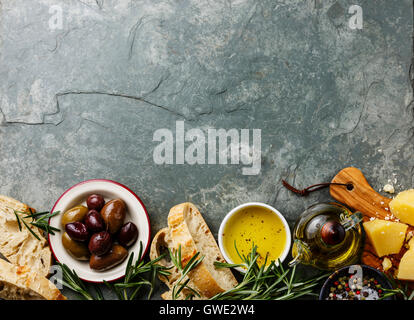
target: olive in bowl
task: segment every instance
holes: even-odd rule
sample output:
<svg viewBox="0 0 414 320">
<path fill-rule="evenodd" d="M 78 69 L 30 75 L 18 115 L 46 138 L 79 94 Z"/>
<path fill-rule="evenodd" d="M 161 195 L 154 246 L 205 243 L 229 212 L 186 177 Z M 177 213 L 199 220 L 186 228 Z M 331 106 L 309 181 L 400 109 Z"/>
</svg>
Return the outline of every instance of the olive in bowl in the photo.
<svg viewBox="0 0 414 320">
<path fill-rule="evenodd" d="M 88 212 L 88 213 L 85 218 L 85 224 L 88 230 L 93 233 L 99 232 L 105 230 L 105 223 L 100 213 L 93 209 Z"/>
<path fill-rule="evenodd" d="M 109 251 L 111 249 L 112 245 L 112 239 L 111 235 L 107 232 L 105 231 L 101 231 L 101 232 L 93 234 L 89 242 L 88 248 L 91 254 L 99 256 L 103 255 Z"/>
<path fill-rule="evenodd" d="M 101 211 L 101 215 L 106 225 L 107 229 L 109 233 L 114 234 L 118 232 L 124 223 L 124 221 L 126 214 L 126 206 L 125 202 L 121 199 L 115 199 L 108 202 L 104 206 Z"/>
<path fill-rule="evenodd" d="M 90 210 L 95 210 L 99 211 L 104 207 L 105 203 L 105 201 L 102 195 L 96 194 L 91 194 L 87 199 L 87 205 Z"/>
<path fill-rule="evenodd" d="M 62 236 L 62 242 L 63 246 L 70 255 L 74 258 L 78 260 L 89 260 L 90 256 L 90 253 L 85 243 L 76 241 L 70 238 L 68 234 L 65 231 Z"/>
<path fill-rule="evenodd" d="M 107 254 L 100 256 L 96 255 L 92 255 L 89 262 L 90 268 L 98 271 L 102 271 L 107 270 L 123 262 L 128 255 L 128 251 L 120 245 L 114 244 Z"/>
<path fill-rule="evenodd" d="M 125 247 L 129 247 L 133 244 L 134 244 L 138 237 L 138 230 L 135 224 L 131 222 L 128 222 L 122 226 L 118 234 L 117 238 L 119 243 Z"/>
<path fill-rule="evenodd" d="M 70 238 L 76 241 L 87 241 L 89 238 L 89 233 L 87 228 L 86 225 L 80 222 L 76 221 L 76 222 L 69 223 L 65 225 L 65 230 L 67 234 L 68 234 Z"/>
<path fill-rule="evenodd" d="M 63 214 L 61 222 L 62 226 L 64 227 L 69 223 L 78 222 L 82 222 L 86 216 L 88 212 L 88 208 L 84 206 L 80 205 L 72 208 L 68 210 Z"/>
</svg>

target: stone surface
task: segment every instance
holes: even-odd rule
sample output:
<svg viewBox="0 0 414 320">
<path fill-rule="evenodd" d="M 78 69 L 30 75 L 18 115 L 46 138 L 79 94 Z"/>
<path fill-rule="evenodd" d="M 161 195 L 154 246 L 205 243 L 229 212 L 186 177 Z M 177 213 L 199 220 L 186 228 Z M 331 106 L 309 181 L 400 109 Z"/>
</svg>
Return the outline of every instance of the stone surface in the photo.
<svg viewBox="0 0 414 320">
<path fill-rule="evenodd" d="M 412 187 L 414 182 L 413 149 L 413 99 L 409 73 L 412 56 L 412 1 L 333 1 L 309 0 L 305 1 L 229 0 L 225 1 L 167 0 L 128 1 L 102 0 L 67 1 L 60 0 L 14 1 L 0 0 L 0 192 L 28 203 L 39 210 L 49 210 L 61 193 L 77 182 L 92 178 L 106 178 L 118 181 L 130 187 L 141 197 L 150 214 L 153 233 L 165 225 L 169 207 L 184 201 L 192 201 L 198 206 L 215 234 L 224 215 L 233 207 L 246 201 L 263 201 L 278 208 L 292 224 L 307 205 L 330 198 L 325 190 L 301 200 L 283 189 L 279 180 L 284 178 L 300 187 L 330 180 L 341 168 L 352 165 L 361 168 L 377 191 L 391 179 L 397 191 Z M 155 129 L 166 128 L 174 131 L 178 120 L 185 120 L 186 128 L 262 129 L 262 165 L 260 175 L 242 176 L 241 165 L 155 165 L 153 158 Z M 348 8 L 356 2 L 363 8 L 363 30 L 352 30 L 348 24 Z M 48 12 L 53 5 L 62 7 L 63 29 L 51 29 L 49 23 L 54 11 Z"/>
</svg>

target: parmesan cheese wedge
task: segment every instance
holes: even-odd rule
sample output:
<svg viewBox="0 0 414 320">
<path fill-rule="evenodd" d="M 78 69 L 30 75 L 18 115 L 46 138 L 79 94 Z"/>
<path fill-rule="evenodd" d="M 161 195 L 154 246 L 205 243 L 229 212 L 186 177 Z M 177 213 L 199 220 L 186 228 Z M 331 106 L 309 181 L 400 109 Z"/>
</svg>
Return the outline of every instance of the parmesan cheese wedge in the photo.
<svg viewBox="0 0 414 320">
<path fill-rule="evenodd" d="M 402 247 L 405 239 L 406 233 L 408 226 L 405 224 L 397 222 L 385 221 L 386 220 L 375 219 L 375 220 L 364 222 L 363 226 L 370 241 L 371 242 L 378 257 L 382 257 L 391 254 L 398 254 Z"/>
<path fill-rule="evenodd" d="M 403 280 L 414 281 L 414 249 L 411 249 L 406 252 L 402 258 L 401 258 L 397 275 L 398 280 Z"/>
<path fill-rule="evenodd" d="M 407 244 L 409 249 L 414 249 L 414 237 L 410 239 Z"/>
<path fill-rule="evenodd" d="M 392 214 L 396 217 L 401 221 L 408 224 L 414 226 L 414 189 L 410 189 L 399 193 L 390 203 L 389 206 Z"/>
</svg>

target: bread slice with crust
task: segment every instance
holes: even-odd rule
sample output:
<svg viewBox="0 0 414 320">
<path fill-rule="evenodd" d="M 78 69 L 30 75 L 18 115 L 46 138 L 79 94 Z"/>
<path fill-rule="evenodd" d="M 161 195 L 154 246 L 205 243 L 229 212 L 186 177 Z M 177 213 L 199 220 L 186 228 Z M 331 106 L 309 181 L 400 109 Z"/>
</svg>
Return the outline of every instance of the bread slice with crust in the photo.
<svg viewBox="0 0 414 320">
<path fill-rule="evenodd" d="M 31 272 L 29 268 L 25 266 L 18 266 L 10 263 L 0 258 L 0 298 L 8 300 L 66 300 L 66 297 L 62 295 L 55 285 L 46 278 L 36 272 Z"/>
<path fill-rule="evenodd" d="M 173 246 L 170 237 L 168 228 L 163 228 L 155 235 L 151 244 L 150 253 L 150 259 L 153 260 L 157 258 L 163 254 L 166 256 L 157 263 L 168 268 L 171 275 L 167 277 L 160 277 L 160 280 L 164 282 L 170 288 L 174 282 L 181 276 L 178 269 L 174 266 L 168 254 L 168 249 L 172 249 Z"/>
<path fill-rule="evenodd" d="M 168 224 L 175 249 L 178 249 L 181 245 L 182 262 L 184 266 L 198 251 L 204 257 L 203 262 L 189 274 L 189 276 L 201 293 L 208 298 L 232 288 L 237 285 L 237 281 L 231 272 L 228 268 L 221 268 L 219 269 L 214 266 L 214 262 L 225 262 L 217 244 L 209 228 L 201 214 L 194 204 L 188 202 L 174 206 L 170 211 L 168 218 Z"/>
<path fill-rule="evenodd" d="M 24 225 L 20 231 L 14 210 L 19 211 L 15 213 L 21 217 L 25 216 L 21 212 L 30 212 L 29 206 L 7 196 L 0 195 L 0 252 L 7 260 L 16 265 L 21 266 L 25 266 L 38 273 L 43 276 L 48 276 L 52 260 L 51 252 L 46 240 L 43 236 L 42 231 L 36 227 L 30 225 L 32 230 L 41 240 L 35 238 Z"/>
<path fill-rule="evenodd" d="M 150 250 L 150 258 L 152 261 L 163 254 L 167 255 L 157 263 L 170 269 L 167 270 L 171 273 L 168 277 L 160 276 L 159 275 L 159 279 L 167 285 L 170 290 L 165 292 L 160 296 L 165 300 L 172 300 L 172 290 L 173 286 L 177 283 L 181 275 L 180 271 L 174 265 L 169 257 L 168 250 L 173 250 L 173 245 L 172 241 L 170 237 L 170 233 L 168 228 L 163 228 L 156 234 L 152 242 Z M 182 294 L 180 294 L 180 299 L 184 299 L 187 295 L 191 293 L 188 289 L 183 289 Z M 190 278 L 189 286 L 194 287 L 193 283 Z M 182 281 L 185 281 L 189 278 L 187 277 Z M 198 299 L 198 297 L 194 297 L 194 299 Z"/>
<path fill-rule="evenodd" d="M 189 273 L 190 285 L 200 293 L 202 299 L 208 299 L 219 293 L 232 288 L 237 285 L 237 281 L 230 270 L 226 268 L 217 269 L 214 265 L 214 261 L 224 262 L 224 259 L 212 234 L 201 214 L 195 205 L 191 203 L 183 203 L 171 208 L 168 218 L 168 229 L 162 229 L 154 238 L 151 249 L 151 259 L 155 258 L 161 254 L 159 249 L 162 245 L 166 246 L 172 250 L 177 250 L 181 245 L 181 260 L 184 267 L 196 253 L 200 251 L 200 256 L 204 256 L 203 261 L 193 270 Z M 171 289 L 174 284 L 175 275 L 181 276 L 179 272 L 173 268 L 171 279 L 165 282 Z M 168 292 L 161 296 L 165 299 L 172 298 Z"/>
</svg>

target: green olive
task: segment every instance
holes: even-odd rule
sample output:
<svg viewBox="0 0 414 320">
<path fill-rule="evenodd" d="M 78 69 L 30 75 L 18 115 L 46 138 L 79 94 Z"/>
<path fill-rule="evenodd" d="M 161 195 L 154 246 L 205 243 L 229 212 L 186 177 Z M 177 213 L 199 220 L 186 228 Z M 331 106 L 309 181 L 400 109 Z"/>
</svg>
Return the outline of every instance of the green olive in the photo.
<svg viewBox="0 0 414 320">
<path fill-rule="evenodd" d="M 90 256 L 90 253 L 86 244 L 76 241 L 71 239 L 67 233 L 65 232 L 62 236 L 62 242 L 63 246 L 68 252 L 71 256 L 78 260 L 88 260 Z"/>
<path fill-rule="evenodd" d="M 69 223 L 78 222 L 82 222 L 86 216 L 88 212 L 88 208 L 84 206 L 80 205 L 70 209 L 63 214 L 61 221 L 63 228 Z"/>
</svg>

